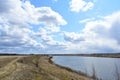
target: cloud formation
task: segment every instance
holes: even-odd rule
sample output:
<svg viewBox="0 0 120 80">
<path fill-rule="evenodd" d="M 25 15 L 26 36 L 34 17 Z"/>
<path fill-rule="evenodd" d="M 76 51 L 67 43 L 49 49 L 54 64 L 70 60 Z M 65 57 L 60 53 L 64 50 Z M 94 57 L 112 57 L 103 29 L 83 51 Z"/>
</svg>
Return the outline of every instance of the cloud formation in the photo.
<svg viewBox="0 0 120 80">
<path fill-rule="evenodd" d="M 57 12 L 53 10 L 49 7 L 35 7 L 35 6 L 31 4 L 29 0 L 22 1 L 20 0 L 14 0 L 16 1 L 10 0 L 2 0 L 0 4 L 0 52 L 8 52 L 27 53 L 31 52 L 38 53 L 81 53 L 102 52 L 120 52 L 120 25 L 120 11 L 114 13 L 106 16 L 103 16 L 99 19 L 95 19 L 95 18 L 80 20 L 80 24 L 83 23 L 85 24 L 84 28 L 81 31 L 81 33 L 76 32 L 72 32 L 62 31 L 60 26 L 66 25 L 67 23 L 61 15 Z M 87 2 L 82 0 L 71 0 L 70 4 L 71 8 L 71 11 L 78 12 L 82 11 L 86 11 L 92 8 L 95 5 L 91 2 Z M 59 37 L 62 40 L 58 40 Z"/>
<path fill-rule="evenodd" d="M 91 19 L 91 21 L 86 22 L 86 24 L 83 30 L 82 29 L 82 33 L 79 33 L 69 32 L 69 34 L 67 34 L 65 33 L 64 37 L 65 41 L 69 43 L 72 47 L 69 47 L 69 50 L 76 51 L 82 52 L 85 53 L 85 52 L 89 53 L 94 52 L 99 52 L 97 53 L 104 52 L 102 53 L 107 52 L 105 53 L 110 52 L 108 53 L 113 52 L 119 52 L 120 50 L 120 37 L 117 35 L 120 35 L 120 27 L 117 26 L 120 26 L 120 12 L 117 12 L 107 16 L 103 16 L 101 20 L 95 20 Z M 76 41 L 77 39 L 77 43 L 76 45 Z"/>
<path fill-rule="evenodd" d="M 64 37 L 65 41 L 66 41 L 70 42 L 75 43 L 79 42 L 84 41 L 83 35 L 82 34 L 78 34 L 74 32 L 64 32 Z"/>
<path fill-rule="evenodd" d="M 52 46 L 55 48 L 57 48 L 58 46 L 59 50 L 62 44 L 60 42 L 54 41 L 54 40 L 50 35 L 55 32 L 59 32 L 60 30 L 60 25 L 64 25 L 68 23 L 62 18 L 62 17 L 60 14 L 54 11 L 49 7 L 37 7 L 37 8 L 28 1 L 24 1 L 16 0 L 15 1 L 11 0 L 2 0 L 2 2 L 0 4 L 0 48 L 1 52 L 36 52 L 41 52 L 41 53 L 45 51 L 44 49 L 49 49 L 50 47 L 52 51 L 51 45 Z M 34 27 L 37 27 L 31 25 L 43 25 L 43 28 L 39 27 L 40 30 L 38 31 L 34 31 Z"/>
<path fill-rule="evenodd" d="M 87 2 L 83 0 L 71 0 L 69 4 L 70 6 L 70 10 L 74 12 L 78 12 L 82 11 L 85 12 L 91 9 L 92 9 L 93 5 L 94 6 L 93 2 Z"/>
</svg>

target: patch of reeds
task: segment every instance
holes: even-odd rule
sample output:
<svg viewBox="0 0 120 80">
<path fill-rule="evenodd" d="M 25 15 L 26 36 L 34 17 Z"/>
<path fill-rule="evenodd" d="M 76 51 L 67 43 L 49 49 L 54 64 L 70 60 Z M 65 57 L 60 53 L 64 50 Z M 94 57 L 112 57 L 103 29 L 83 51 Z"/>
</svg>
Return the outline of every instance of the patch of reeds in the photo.
<svg viewBox="0 0 120 80">
<path fill-rule="evenodd" d="M 115 64 L 115 76 L 116 80 L 120 80 L 120 74 L 118 66 Z"/>
</svg>

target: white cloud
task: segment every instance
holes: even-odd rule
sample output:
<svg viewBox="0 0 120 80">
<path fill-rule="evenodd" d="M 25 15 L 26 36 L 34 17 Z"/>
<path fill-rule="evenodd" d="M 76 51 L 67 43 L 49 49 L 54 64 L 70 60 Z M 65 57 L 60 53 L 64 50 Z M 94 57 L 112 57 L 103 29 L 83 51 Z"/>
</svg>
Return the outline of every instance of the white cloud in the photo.
<svg viewBox="0 0 120 80">
<path fill-rule="evenodd" d="M 90 10 L 91 8 L 92 10 L 93 5 L 94 6 L 93 2 L 87 2 L 83 0 L 71 0 L 69 4 L 70 4 L 70 7 L 71 11 L 76 12 L 84 11 L 83 12 Z"/>
<path fill-rule="evenodd" d="M 45 53 L 44 49 L 49 49 L 53 44 L 54 46 L 55 47 L 50 49 L 53 49 L 58 47 L 60 49 L 61 44 L 60 42 L 56 42 L 50 35 L 55 32 L 59 32 L 60 30 L 60 25 L 64 25 L 68 23 L 62 18 L 62 17 L 60 14 L 54 11 L 49 7 L 37 7 L 37 8 L 33 5 L 27 0 L 23 1 L 19 0 L 12 1 L 14 0 L 2 0 L 0 4 L 0 50 L 4 52 L 42 52 L 40 53 L 44 52 Z M 31 26 L 33 25 L 43 25 L 43 27 L 39 29 L 41 30 L 35 32 L 33 29 L 36 26 Z M 39 37 L 36 37 L 37 36 Z"/>
<path fill-rule="evenodd" d="M 48 26 L 44 28 L 48 31 L 49 35 L 51 33 L 59 32 L 60 31 L 60 27 L 57 27 L 53 25 L 54 26 Z"/>
<path fill-rule="evenodd" d="M 38 10 L 39 11 L 47 11 L 43 13 L 45 14 L 43 14 L 39 17 L 39 21 L 45 23 L 46 25 L 49 24 L 64 25 L 67 24 L 65 20 L 64 20 L 60 14 L 53 11 L 51 10 L 53 9 L 47 7 L 43 7 Z"/>
<path fill-rule="evenodd" d="M 85 28 L 83 29 L 82 33 L 66 32 L 69 34 L 65 35 L 64 34 L 64 38 L 69 45 L 68 48 L 68 50 L 70 50 L 74 52 L 78 52 L 81 53 L 79 52 L 86 53 L 84 52 L 88 53 L 95 52 L 93 53 L 98 52 L 120 52 L 120 36 L 119 38 L 120 32 L 120 12 L 116 12 L 111 15 L 105 16 L 103 16 L 101 20 L 94 20 L 93 22 L 93 20 L 86 22 Z M 80 40 L 78 39 L 80 38 L 81 39 L 80 35 L 81 37 L 82 35 L 82 41 Z M 77 43 L 76 45 L 76 42 L 77 38 L 79 41 Z"/>
<path fill-rule="evenodd" d="M 78 43 L 82 41 L 84 41 L 83 35 L 82 34 L 78 34 L 74 32 L 64 32 L 64 39 L 69 42 Z"/>
<path fill-rule="evenodd" d="M 88 2 L 84 8 L 83 9 L 84 12 L 90 9 L 93 9 L 91 8 L 95 5 L 91 2 Z"/>
<path fill-rule="evenodd" d="M 110 15 L 101 17 L 101 19 L 97 20 L 93 18 L 89 19 L 82 20 L 79 22 L 84 23 L 85 23 L 85 26 L 81 33 L 63 31 L 63 41 L 61 40 L 63 42 L 57 41 L 55 40 L 54 36 L 61 37 L 61 36 L 53 33 L 59 33 L 60 31 L 60 25 L 64 25 L 67 24 L 67 23 L 60 14 L 54 11 L 49 7 L 37 7 L 37 8 L 33 5 L 27 0 L 26 0 L 22 2 L 19 0 L 14 0 L 16 1 L 10 0 L 2 0 L 0 4 L 0 51 L 5 52 L 31 52 L 50 53 L 58 53 L 62 52 L 62 51 L 67 53 L 78 52 L 78 53 L 83 52 L 90 52 L 88 53 L 95 52 L 120 52 L 120 25 L 120 12 L 116 12 Z M 79 12 L 80 11 L 86 11 L 92 8 L 94 3 L 90 2 L 86 2 L 81 0 L 72 0 L 70 3 L 71 7 L 71 11 Z M 36 27 L 36 28 L 40 30 L 35 30 L 32 28 Z M 37 28 L 36 26 L 32 25 L 37 25 Z"/>
<path fill-rule="evenodd" d="M 32 18 L 28 21 L 34 22 L 32 23 L 36 24 L 34 23 L 38 24 L 42 23 L 46 25 L 50 24 L 48 25 L 54 25 L 52 24 L 57 25 L 64 25 L 68 23 L 62 18 L 62 16 L 60 14 L 54 11 L 49 7 L 38 7 L 36 8 L 32 5 L 31 4 L 29 1 L 26 1 L 23 5 L 23 7 L 26 11 L 28 15 L 28 17 Z"/>
<path fill-rule="evenodd" d="M 78 21 L 81 23 L 85 23 L 95 20 L 95 18 L 88 18 L 86 19 Z"/>
<path fill-rule="evenodd" d="M 10 0 L 1 0 L 0 3 L 0 13 L 6 13 L 11 11 L 15 9 L 16 7 L 16 9 L 21 6 L 21 1 L 19 0 L 14 0 L 16 1 Z"/>
</svg>

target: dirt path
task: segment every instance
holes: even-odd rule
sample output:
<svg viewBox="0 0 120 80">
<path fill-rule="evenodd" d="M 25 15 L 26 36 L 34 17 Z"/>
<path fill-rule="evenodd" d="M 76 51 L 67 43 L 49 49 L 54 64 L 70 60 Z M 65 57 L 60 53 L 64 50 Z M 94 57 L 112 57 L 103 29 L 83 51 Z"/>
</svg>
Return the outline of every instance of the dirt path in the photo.
<svg viewBox="0 0 120 80">
<path fill-rule="evenodd" d="M 5 67 L 0 68 L 0 79 L 1 79 L 9 75 L 10 74 L 17 68 L 16 63 L 16 61 L 20 58 L 16 57 L 17 58 L 13 58 L 13 60 L 7 62 L 10 62 L 4 66 Z M 4 65 L 4 60 L 3 63 Z M 8 58 L 8 60 L 9 60 L 9 59 Z"/>
</svg>

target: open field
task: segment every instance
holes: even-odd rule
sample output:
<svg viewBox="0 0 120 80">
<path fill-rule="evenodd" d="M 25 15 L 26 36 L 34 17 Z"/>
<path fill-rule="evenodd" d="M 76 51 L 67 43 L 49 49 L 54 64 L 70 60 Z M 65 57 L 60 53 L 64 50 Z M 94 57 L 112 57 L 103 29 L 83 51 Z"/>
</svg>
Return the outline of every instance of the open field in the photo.
<svg viewBox="0 0 120 80">
<path fill-rule="evenodd" d="M 31 55 L 27 56 L 0 56 L 0 80 L 93 80 L 93 79 L 82 74 L 76 72 L 70 69 L 66 68 L 60 66 L 55 64 L 51 61 L 51 57 L 47 56 L 33 55 L 29 56 Z"/>
</svg>

